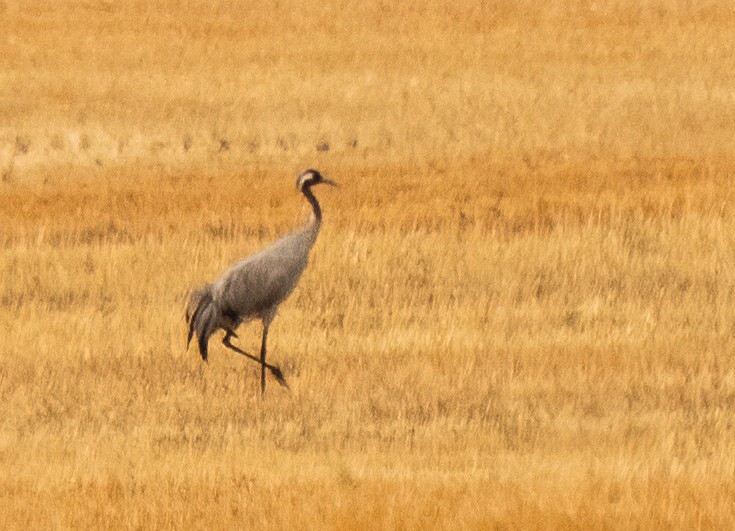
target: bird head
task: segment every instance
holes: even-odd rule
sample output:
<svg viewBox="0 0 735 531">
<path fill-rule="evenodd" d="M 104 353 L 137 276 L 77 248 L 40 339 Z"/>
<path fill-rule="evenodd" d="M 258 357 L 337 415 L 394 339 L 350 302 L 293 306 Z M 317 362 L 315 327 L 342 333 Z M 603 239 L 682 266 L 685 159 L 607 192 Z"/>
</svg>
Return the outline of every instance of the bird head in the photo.
<svg viewBox="0 0 735 531">
<path fill-rule="evenodd" d="M 327 184 L 331 186 L 338 186 L 337 183 L 325 178 L 316 170 L 312 169 L 308 169 L 299 176 L 297 180 L 296 186 L 299 191 L 303 191 L 306 188 L 319 184 Z"/>
</svg>

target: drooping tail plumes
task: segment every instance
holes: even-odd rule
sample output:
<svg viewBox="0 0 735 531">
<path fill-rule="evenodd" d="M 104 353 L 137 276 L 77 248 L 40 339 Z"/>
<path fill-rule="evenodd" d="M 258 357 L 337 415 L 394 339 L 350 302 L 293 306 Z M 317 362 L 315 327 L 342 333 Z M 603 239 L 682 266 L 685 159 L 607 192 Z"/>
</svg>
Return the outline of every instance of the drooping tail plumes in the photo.
<svg viewBox="0 0 735 531">
<path fill-rule="evenodd" d="M 193 291 L 189 298 L 186 310 L 186 320 L 189 327 L 187 342 L 187 350 L 194 333 L 197 335 L 200 354 L 203 360 L 207 362 L 208 350 L 208 341 L 211 334 L 214 330 L 212 328 L 216 320 L 216 310 L 212 293 L 212 288 L 211 284 L 206 284 Z"/>
</svg>

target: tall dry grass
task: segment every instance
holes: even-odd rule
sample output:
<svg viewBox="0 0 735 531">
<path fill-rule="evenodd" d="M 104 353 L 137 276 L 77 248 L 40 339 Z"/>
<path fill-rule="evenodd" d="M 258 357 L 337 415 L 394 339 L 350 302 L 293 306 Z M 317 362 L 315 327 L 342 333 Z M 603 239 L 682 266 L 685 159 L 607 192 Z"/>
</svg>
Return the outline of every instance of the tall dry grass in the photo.
<svg viewBox="0 0 735 531">
<path fill-rule="evenodd" d="M 241 3 L 162 2 L 158 3 L 60 2 L 48 7 L 4 1 L 0 10 L 7 33 L 0 41 L 4 102 L 0 109 L 0 470 L 0 522 L 3 528 L 54 527 L 611 528 L 731 528 L 735 523 L 733 404 L 735 393 L 735 213 L 732 206 L 733 10 L 727 2 L 673 2 L 483 3 L 323 4 L 282 2 L 271 11 Z M 271 330 L 271 359 L 283 367 L 293 392 L 270 383 L 266 400 L 258 399 L 258 367 L 213 344 L 209 366 L 184 347 L 183 305 L 187 290 L 302 222 L 308 211 L 293 187 L 296 174 L 313 165 L 344 186 L 318 192 L 326 220 L 301 285 L 282 309 Z M 260 329 L 250 324 L 240 333 L 243 349 L 257 349 Z"/>
</svg>

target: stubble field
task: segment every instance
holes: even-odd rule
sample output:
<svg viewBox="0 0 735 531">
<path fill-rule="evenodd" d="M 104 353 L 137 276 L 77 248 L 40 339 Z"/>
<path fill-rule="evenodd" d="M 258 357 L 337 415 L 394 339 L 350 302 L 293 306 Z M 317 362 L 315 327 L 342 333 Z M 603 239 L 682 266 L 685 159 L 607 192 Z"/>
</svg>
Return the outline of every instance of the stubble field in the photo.
<svg viewBox="0 0 735 531">
<path fill-rule="evenodd" d="M 0 0 L 0 90 L 0 528 L 20 528 L 731 528 L 735 527 L 735 213 L 733 209 L 735 114 L 735 11 L 727 1 L 555 2 L 542 7 L 523 2 L 350 3 L 282 2 L 270 9 L 233 2 L 55 2 L 51 7 Z M 296 175 L 315 166 L 342 187 L 316 190 L 326 218 L 301 284 L 280 311 L 269 333 L 270 360 L 282 366 L 292 391 L 269 380 L 266 398 L 259 399 L 258 365 L 230 353 L 213 337 L 208 366 L 185 343 L 184 305 L 188 291 L 306 220 L 309 209 L 294 188 Z M 253 353 L 259 346 L 260 326 L 241 327 L 239 345 Z"/>
</svg>

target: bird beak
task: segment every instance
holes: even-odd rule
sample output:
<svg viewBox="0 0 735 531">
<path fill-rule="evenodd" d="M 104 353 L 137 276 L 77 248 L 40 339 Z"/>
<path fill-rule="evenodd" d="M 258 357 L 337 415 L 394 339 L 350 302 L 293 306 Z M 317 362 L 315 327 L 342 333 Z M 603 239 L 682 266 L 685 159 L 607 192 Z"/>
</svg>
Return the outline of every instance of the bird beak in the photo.
<svg viewBox="0 0 735 531">
<path fill-rule="evenodd" d="M 331 180 L 327 179 L 322 179 L 321 183 L 327 184 L 334 187 L 339 187 L 339 184 Z"/>
</svg>

